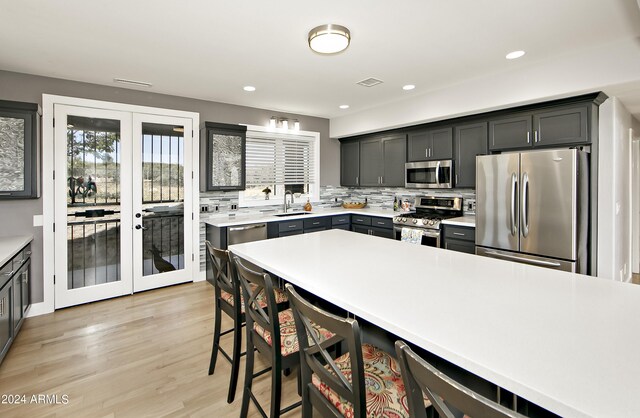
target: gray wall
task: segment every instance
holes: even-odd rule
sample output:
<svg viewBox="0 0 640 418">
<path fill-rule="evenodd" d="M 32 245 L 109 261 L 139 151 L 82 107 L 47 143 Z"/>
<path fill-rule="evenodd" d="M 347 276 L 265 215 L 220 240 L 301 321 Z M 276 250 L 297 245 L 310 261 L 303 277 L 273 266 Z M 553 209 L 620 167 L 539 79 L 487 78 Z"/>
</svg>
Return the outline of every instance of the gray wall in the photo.
<svg viewBox="0 0 640 418">
<path fill-rule="evenodd" d="M 153 93 L 146 91 L 134 90 L 10 72 L 0 71 L 0 99 L 38 103 L 42 104 L 42 94 L 52 94 L 146 106 L 196 112 L 200 113 L 200 121 L 211 121 L 229 123 L 241 123 L 265 126 L 272 115 L 299 119 L 302 130 L 320 132 L 321 185 L 339 185 L 339 141 L 329 138 L 329 120 L 325 119 L 254 108 Z M 33 279 L 31 286 L 33 303 L 43 301 L 42 290 L 43 286 L 42 273 L 42 227 L 33 227 L 33 215 L 42 214 L 42 199 L 35 200 L 0 201 L 0 234 L 5 236 L 30 233 L 34 235 L 33 259 L 32 266 Z"/>
</svg>

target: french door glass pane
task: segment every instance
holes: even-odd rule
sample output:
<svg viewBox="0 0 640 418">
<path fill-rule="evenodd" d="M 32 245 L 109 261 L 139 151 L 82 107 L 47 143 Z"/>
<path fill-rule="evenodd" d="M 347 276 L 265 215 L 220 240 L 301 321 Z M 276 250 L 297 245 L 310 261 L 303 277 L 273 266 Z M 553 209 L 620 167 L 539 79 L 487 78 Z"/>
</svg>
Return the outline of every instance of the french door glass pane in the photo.
<svg viewBox="0 0 640 418">
<path fill-rule="evenodd" d="M 142 212 L 143 242 L 143 276 L 183 269 L 185 267 L 184 250 L 184 127 L 144 122 L 142 126 Z"/>
<path fill-rule="evenodd" d="M 68 289 L 74 289 L 121 280 L 120 227 L 120 120 L 79 117 L 69 115 L 67 119 L 67 224 Z"/>
</svg>

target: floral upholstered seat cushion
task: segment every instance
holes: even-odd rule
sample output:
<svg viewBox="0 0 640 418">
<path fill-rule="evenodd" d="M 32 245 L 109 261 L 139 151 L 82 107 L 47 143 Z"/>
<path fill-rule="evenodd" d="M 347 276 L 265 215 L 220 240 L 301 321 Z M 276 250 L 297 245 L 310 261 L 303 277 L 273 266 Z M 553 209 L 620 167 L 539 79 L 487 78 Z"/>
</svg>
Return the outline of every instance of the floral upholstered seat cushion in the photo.
<svg viewBox="0 0 640 418">
<path fill-rule="evenodd" d="M 287 295 L 283 291 L 278 288 L 274 289 L 276 303 L 278 304 L 283 303 L 288 301 Z M 221 290 L 221 298 L 229 304 L 233 306 L 234 304 L 234 295 L 223 290 Z M 257 299 L 259 304 L 264 309 L 267 305 L 266 297 L 265 297 L 264 290 L 258 295 Z M 244 305 L 243 294 L 240 295 L 241 301 L 241 310 L 243 313 L 245 309 Z M 255 286 L 252 287 L 255 289 Z"/>
<path fill-rule="evenodd" d="M 362 344 L 366 399 L 366 417 L 383 417 L 392 418 L 409 417 L 408 401 L 399 365 L 391 355 L 369 344 Z M 343 398 L 321 381 L 317 375 L 312 374 L 312 383 L 329 402 L 345 417 L 354 417 L 353 405 Z M 350 357 L 348 353 L 336 359 L 335 362 L 338 368 L 350 382 L 352 378 Z"/>
<path fill-rule="evenodd" d="M 279 312 L 278 317 L 280 326 L 281 348 L 281 352 L 282 356 L 288 356 L 288 355 L 299 352 L 299 345 L 295 325 L 294 317 L 291 309 L 287 309 Z M 262 337 L 271 347 L 272 343 L 271 333 L 256 323 L 254 323 L 254 329 L 260 337 Z M 332 337 L 334 334 L 327 330 L 318 326 L 313 328 L 320 342 Z"/>
</svg>

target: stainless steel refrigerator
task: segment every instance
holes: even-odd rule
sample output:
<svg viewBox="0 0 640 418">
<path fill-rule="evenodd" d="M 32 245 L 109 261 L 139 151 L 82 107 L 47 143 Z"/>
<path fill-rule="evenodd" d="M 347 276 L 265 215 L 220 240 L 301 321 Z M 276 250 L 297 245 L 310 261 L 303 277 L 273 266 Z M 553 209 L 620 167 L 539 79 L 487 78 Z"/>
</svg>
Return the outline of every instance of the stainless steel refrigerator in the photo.
<svg viewBox="0 0 640 418">
<path fill-rule="evenodd" d="M 586 274 L 587 269 L 588 209 L 588 156 L 586 152 L 573 149 L 562 149 L 480 156 L 476 160 L 476 254 L 506 260 Z"/>
</svg>

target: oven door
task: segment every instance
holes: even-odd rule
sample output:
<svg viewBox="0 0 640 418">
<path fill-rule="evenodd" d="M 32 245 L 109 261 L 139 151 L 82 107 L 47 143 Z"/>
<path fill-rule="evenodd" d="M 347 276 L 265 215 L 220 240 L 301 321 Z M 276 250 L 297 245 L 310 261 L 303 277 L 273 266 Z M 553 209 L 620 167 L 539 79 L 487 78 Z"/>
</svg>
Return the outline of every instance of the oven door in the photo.
<svg viewBox="0 0 640 418">
<path fill-rule="evenodd" d="M 441 160 L 439 161 L 415 162 L 405 164 L 405 186 L 408 188 L 452 188 L 452 182 L 453 164 L 452 160 Z"/>
<path fill-rule="evenodd" d="M 421 243 L 421 245 L 424 245 L 433 247 L 440 248 L 440 231 L 433 230 L 420 228 L 423 232 Z M 394 225 L 394 235 L 396 240 L 401 240 L 401 233 L 403 227 L 400 225 Z"/>
</svg>

